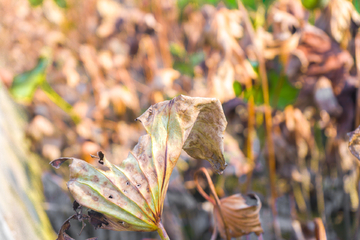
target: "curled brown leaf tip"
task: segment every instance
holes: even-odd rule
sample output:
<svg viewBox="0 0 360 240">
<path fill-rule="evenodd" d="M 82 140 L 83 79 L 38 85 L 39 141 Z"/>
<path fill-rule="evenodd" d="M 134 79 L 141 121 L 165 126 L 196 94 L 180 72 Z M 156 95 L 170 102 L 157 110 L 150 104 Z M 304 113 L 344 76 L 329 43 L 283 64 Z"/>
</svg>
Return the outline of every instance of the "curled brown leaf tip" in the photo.
<svg viewBox="0 0 360 240">
<path fill-rule="evenodd" d="M 57 240 L 74 240 L 74 239 L 68 236 L 65 232 L 65 231 L 69 229 L 71 225 L 70 224 L 70 220 L 75 219 L 77 218 L 77 214 L 75 214 L 73 215 L 66 220 L 63 224 L 58 234 L 58 236 Z"/>
<path fill-rule="evenodd" d="M 66 157 L 63 157 L 56 159 L 50 162 L 50 163 L 54 168 L 58 169 L 65 161 L 73 159 L 73 158 Z"/>
<path fill-rule="evenodd" d="M 90 222 L 95 229 L 102 228 L 105 224 L 105 226 L 109 225 L 109 223 L 106 219 L 106 218 L 103 214 L 96 212 L 92 210 L 91 209 L 88 213 L 88 214 L 90 218 Z"/>
<path fill-rule="evenodd" d="M 75 200 L 73 203 L 73 209 L 75 212 L 81 207 L 79 203 Z"/>
</svg>

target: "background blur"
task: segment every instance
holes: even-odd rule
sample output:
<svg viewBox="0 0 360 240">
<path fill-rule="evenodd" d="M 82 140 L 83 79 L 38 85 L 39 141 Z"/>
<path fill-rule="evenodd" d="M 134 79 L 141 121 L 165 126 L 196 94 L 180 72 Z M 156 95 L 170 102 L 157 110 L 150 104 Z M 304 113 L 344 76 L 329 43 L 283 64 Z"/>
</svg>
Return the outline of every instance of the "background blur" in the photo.
<svg viewBox="0 0 360 240">
<path fill-rule="evenodd" d="M 239 4 L 234 0 L 219 1 L 215 0 L 85 0 L 0 0 L 0 175 L 0 239 L 56 239 L 55 233 L 66 219 L 73 214 L 71 198 L 67 190 L 68 168 L 51 169 L 48 162 L 62 156 L 72 156 L 92 162 L 90 155 L 102 150 L 115 165 L 123 160 L 146 130 L 133 120 L 153 104 L 183 94 L 191 96 L 218 98 L 222 103 L 228 123 L 225 138 L 225 155 L 228 166 L 222 175 L 212 174 L 219 197 L 251 191 L 259 195 L 262 202 L 261 220 L 264 231 L 263 239 L 315 239 L 314 218 L 319 217 L 324 221 L 328 240 L 359 239 L 359 164 L 347 148 L 347 133 L 354 130 L 360 123 L 360 32 L 360 0 L 244 0 Z M 194 171 L 202 166 L 211 169 L 209 162 L 193 160 L 183 153 L 173 173 L 166 199 L 163 222 L 171 239 L 210 239 L 213 227 L 212 206 L 197 192 L 193 179 Z M 157 233 L 124 233 L 96 230 L 89 226 L 78 236 L 82 224 L 73 221 L 69 234 L 77 240 L 97 236 L 101 239 L 134 239 L 157 238 Z M 254 235 L 240 239 L 258 239 Z"/>
</svg>

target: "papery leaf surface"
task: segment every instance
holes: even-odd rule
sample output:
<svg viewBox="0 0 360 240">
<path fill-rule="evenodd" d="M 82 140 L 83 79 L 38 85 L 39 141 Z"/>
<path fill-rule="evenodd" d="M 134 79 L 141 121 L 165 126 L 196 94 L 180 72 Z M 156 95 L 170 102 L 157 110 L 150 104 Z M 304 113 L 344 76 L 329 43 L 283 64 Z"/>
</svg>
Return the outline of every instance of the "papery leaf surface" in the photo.
<svg viewBox="0 0 360 240">
<path fill-rule="evenodd" d="M 82 160 L 73 158 L 60 158 L 53 161 L 52 165 L 57 168 L 68 159 L 73 160 L 70 166 L 70 179 L 68 186 L 70 192 L 78 203 L 94 211 L 99 216 L 90 216 L 92 220 L 99 223 L 96 227 L 120 231 L 153 231 L 158 229 L 163 207 L 163 203 L 167 189 L 170 176 L 183 148 L 191 156 L 197 159 L 205 159 L 209 161 L 218 173 L 223 171 L 226 165 L 223 153 L 223 135 L 227 123 L 220 103 L 217 99 L 189 97 L 181 95 L 171 100 L 162 102 L 152 106 L 136 120 L 140 120 L 148 133 L 139 138 L 139 142 L 129 154 L 127 158 L 121 162 L 118 167 L 107 160 L 101 151 L 98 155 L 98 168 Z"/>
<path fill-rule="evenodd" d="M 236 194 L 234 195 L 220 199 L 220 206 L 223 218 L 229 231 L 230 236 L 236 238 L 245 235 L 249 234 L 253 231 L 256 235 L 260 235 L 263 231 L 260 221 L 259 214 L 261 207 L 261 202 L 259 198 L 254 194 L 248 194 L 247 196 L 243 196 L 240 194 Z M 215 222 L 219 230 L 220 234 L 222 238 L 226 239 L 225 227 L 219 211 L 218 207 L 214 207 L 214 212 Z"/>
</svg>

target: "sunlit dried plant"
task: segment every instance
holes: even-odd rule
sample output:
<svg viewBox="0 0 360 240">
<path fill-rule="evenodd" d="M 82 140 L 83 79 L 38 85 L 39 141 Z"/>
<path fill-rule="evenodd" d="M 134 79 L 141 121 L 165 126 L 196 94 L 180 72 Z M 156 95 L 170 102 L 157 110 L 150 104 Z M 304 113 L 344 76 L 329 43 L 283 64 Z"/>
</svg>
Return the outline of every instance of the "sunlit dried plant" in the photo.
<svg viewBox="0 0 360 240">
<path fill-rule="evenodd" d="M 118 166 L 112 164 L 107 160 L 102 152 L 98 152 L 98 164 L 97 168 L 82 160 L 71 158 L 59 158 L 50 163 L 57 168 L 65 161 L 72 159 L 70 167 L 70 180 L 68 184 L 68 189 L 79 205 L 73 209 L 78 210 L 80 205 L 91 209 L 87 215 L 78 213 L 72 217 L 81 220 L 89 220 L 95 228 L 100 228 L 119 231 L 153 231 L 157 230 L 162 239 L 169 239 L 161 221 L 164 200 L 168 186 L 170 176 L 183 148 L 191 156 L 197 159 L 208 159 L 217 172 L 221 172 L 226 166 L 223 154 L 223 133 L 227 123 L 220 103 L 217 99 L 205 98 L 194 98 L 181 95 L 169 101 L 161 102 L 150 107 L 144 114 L 137 118 L 145 127 L 147 134 L 141 137 L 138 143 L 123 162 Z M 59 234 L 59 239 L 64 236 L 66 230 L 69 226 L 67 220 Z"/>
<path fill-rule="evenodd" d="M 213 235 L 211 239 L 216 239 L 217 231 L 219 231 L 222 238 L 229 240 L 233 237 L 235 238 L 252 233 L 253 231 L 258 237 L 263 231 L 259 218 L 259 214 L 261 207 L 261 202 L 257 195 L 253 194 L 249 194 L 245 197 L 240 194 L 231 195 L 231 196 L 220 199 L 218 197 L 213 183 L 208 172 L 205 168 L 200 168 L 195 174 L 195 182 L 198 190 L 204 198 L 214 205 L 214 217 L 216 228 L 215 226 Z M 209 185 L 212 197 L 207 194 L 200 185 L 198 177 L 202 174 L 204 174 Z"/>
</svg>

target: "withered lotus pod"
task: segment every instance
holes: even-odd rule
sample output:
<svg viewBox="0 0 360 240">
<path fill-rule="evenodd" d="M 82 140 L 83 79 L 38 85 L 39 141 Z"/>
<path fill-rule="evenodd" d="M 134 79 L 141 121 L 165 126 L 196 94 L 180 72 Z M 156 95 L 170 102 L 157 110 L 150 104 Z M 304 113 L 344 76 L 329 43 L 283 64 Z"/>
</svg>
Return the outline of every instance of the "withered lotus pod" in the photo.
<svg viewBox="0 0 360 240">
<path fill-rule="evenodd" d="M 253 194 L 249 194 L 245 197 L 240 194 L 236 194 L 225 198 L 219 199 L 217 195 L 212 181 L 206 169 L 201 167 L 195 174 L 195 182 L 198 190 L 204 198 L 214 205 L 214 218 L 216 227 L 212 239 L 216 239 L 217 234 L 216 230 L 220 232 L 221 237 L 228 240 L 246 235 L 254 232 L 258 237 L 263 231 L 259 217 L 259 212 L 261 208 L 261 202 L 257 195 Z M 203 190 L 198 181 L 199 175 L 204 174 L 209 185 L 213 199 Z"/>
<path fill-rule="evenodd" d="M 142 123 L 148 133 L 139 138 L 139 142 L 129 154 L 127 158 L 118 166 L 112 164 L 107 160 L 102 152 L 98 153 L 99 166 L 95 167 L 82 160 L 74 158 L 59 158 L 50 163 L 57 168 L 65 161 L 72 159 L 70 167 L 70 180 L 68 184 L 69 191 L 79 204 L 96 212 L 100 220 L 97 227 L 119 231 L 158 231 L 162 239 L 169 239 L 161 223 L 163 204 L 170 176 L 183 148 L 191 156 L 196 159 L 205 159 L 209 161 L 216 171 L 220 173 L 225 169 L 226 165 L 223 154 L 223 134 L 227 124 L 220 101 L 216 99 L 191 97 L 181 95 L 171 100 L 158 103 L 152 106 L 137 119 Z M 86 216 L 92 220 L 95 216 Z"/>
</svg>

